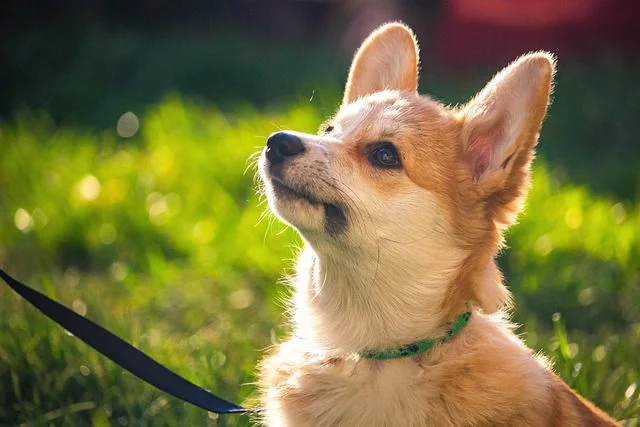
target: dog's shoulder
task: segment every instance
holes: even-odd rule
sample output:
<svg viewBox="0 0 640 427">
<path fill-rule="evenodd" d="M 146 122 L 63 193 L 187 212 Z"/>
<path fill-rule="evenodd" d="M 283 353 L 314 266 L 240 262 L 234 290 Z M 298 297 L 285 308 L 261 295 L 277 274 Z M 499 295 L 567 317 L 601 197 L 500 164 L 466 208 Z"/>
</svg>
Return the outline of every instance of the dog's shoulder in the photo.
<svg viewBox="0 0 640 427">
<path fill-rule="evenodd" d="M 551 372 L 549 372 L 552 382 L 551 394 L 554 403 L 553 426 L 616 426 L 620 425 L 619 423 L 588 401 L 579 395 L 557 376 Z"/>
<path fill-rule="evenodd" d="M 460 425 L 467 425 L 471 420 L 473 425 L 501 425 L 596 426 L 615 426 L 620 424 L 575 392 L 554 373 L 549 362 L 542 355 L 533 353 L 513 331 L 513 326 L 499 315 L 475 315 L 475 322 L 470 324 L 467 339 L 454 343 L 458 346 L 443 346 L 440 351 L 457 352 L 459 356 L 434 353 L 431 357 L 437 357 L 442 369 L 449 377 L 442 381 L 442 386 L 457 409 L 457 413 L 465 413 L 466 420 L 461 420 Z M 487 402 L 491 402 L 493 414 L 486 413 L 482 408 L 487 406 Z M 467 419 L 474 414 L 482 418 L 474 420 Z M 459 364 L 459 369 L 452 368 L 451 364 Z"/>
<path fill-rule="evenodd" d="M 452 419 L 455 425 L 545 425 L 543 420 L 549 417 L 549 399 L 547 391 L 550 385 L 546 361 L 530 350 L 514 332 L 514 327 L 505 316 L 498 314 L 489 315 L 475 312 L 463 334 L 445 345 L 426 355 L 421 363 L 425 368 L 425 398 L 433 400 L 436 390 L 444 405 L 433 408 L 442 418 L 443 424 Z"/>
</svg>

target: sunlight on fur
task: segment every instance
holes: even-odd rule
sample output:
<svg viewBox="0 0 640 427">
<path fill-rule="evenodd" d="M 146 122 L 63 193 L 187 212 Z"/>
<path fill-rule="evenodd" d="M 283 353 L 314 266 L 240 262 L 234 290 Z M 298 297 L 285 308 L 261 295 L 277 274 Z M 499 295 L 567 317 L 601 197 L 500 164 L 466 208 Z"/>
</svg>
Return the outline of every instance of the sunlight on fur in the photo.
<svg viewBox="0 0 640 427">
<path fill-rule="evenodd" d="M 342 105 L 318 136 L 289 131 L 272 134 L 257 163 L 269 207 L 279 219 L 298 230 L 305 243 L 292 278 L 291 335 L 262 360 L 259 373 L 263 414 L 258 421 L 270 426 L 509 426 L 513 425 L 554 426 L 616 425 L 612 419 L 576 394 L 552 372 L 544 356 L 532 353 L 514 332 L 508 314 L 512 301 L 494 260 L 503 243 L 502 232 L 516 220 L 530 184 L 530 166 L 550 99 L 555 63 L 553 55 L 542 51 L 522 56 L 501 71 L 463 107 L 450 108 L 417 93 L 419 54 L 412 30 L 396 22 L 375 30 L 356 53 L 350 70 Z M 361 356 L 368 351 L 382 351 L 445 335 L 448 323 L 465 311 L 468 303 L 474 308 L 469 323 L 451 340 L 415 356 L 374 361 Z"/>
</svg>

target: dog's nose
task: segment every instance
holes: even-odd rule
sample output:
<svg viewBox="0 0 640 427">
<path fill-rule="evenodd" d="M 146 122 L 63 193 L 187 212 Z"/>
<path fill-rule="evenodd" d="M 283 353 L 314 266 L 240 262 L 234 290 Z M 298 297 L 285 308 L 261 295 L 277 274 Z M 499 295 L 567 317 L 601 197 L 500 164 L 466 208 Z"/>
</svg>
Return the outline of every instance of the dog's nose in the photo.
<svg viewBox="0 0 640 427">
<path fill-rule="evenodd" d="M 292 134 L 285 132 L 277 132 L 268 137 L 267 141 L 266 158 L 273 164 L 281 163 L 285 158 L 294 156 L 304 151 L 304 146 L 300 138 Z"/>
</svg>

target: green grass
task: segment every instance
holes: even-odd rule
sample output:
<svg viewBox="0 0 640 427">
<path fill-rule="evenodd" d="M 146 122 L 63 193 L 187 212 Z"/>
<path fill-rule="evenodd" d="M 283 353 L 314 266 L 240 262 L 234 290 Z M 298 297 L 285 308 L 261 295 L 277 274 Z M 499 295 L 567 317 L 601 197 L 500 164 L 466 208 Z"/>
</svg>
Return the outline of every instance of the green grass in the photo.
<svg viewBox="0 0 640 427">
<path fill-rule="evenodd" d="M 266 135 L 282 127 L 314 132 L 328 108 L 316 102 L 286 103 L 259 109 L 246 102 L 221 104 L 174 95 L 152 104 L 140 118 L 141 130 L 133 139 L 119 138 L 113 128 L 92 131 L 52 121 L 48 114 L 25 111 L 0 125 L 0 264 L 16 276 L 103 325 L 189 379 L 233 401 L 244 402 L 253 395 L 253 370 L 263 351 L 285 331 L 281 303 L 285 290 L 276 280 L 289 266 L 299 239 L 290 231 L 268 219 L 258 222 L 263 209 L 253 191 L 253 170 L 247 170 L 249 156 L 263 145 Z M 638 135 L 637 106 L 621 112 L 615 105 L 627 85 L 635 84 L 636 69 L 601 65 L 590 69 L 575 67 L 560 75 L 555 103 L 542 135 L 541 156 L 536 163 L 533 189 L 521 222 L 509 232 L 508 247 L 499 260 L 516 299 L 515 317 L 528 344 L 554 358 L 556 370 L 572 387 L 630 426 L 640 426 L 640 211 L 634 134 Z M 0 289 L 0 425 L 149 426 L 218 425 L 231 426 L 250 425 L 246 416 L 214 416 L 156 391 L 109 362 L 21 301 L 3 285 Z M 438 97 L 461 102 L 481 85 L 478 76 L 469 83 L 435 73 L 427 75 L 423 86 Z M 615 152 L 614 161 L 604 155 L 600 142 Z M 337 100 L 337 93 L 326 90 L 324 97 Z"/>
</svg>

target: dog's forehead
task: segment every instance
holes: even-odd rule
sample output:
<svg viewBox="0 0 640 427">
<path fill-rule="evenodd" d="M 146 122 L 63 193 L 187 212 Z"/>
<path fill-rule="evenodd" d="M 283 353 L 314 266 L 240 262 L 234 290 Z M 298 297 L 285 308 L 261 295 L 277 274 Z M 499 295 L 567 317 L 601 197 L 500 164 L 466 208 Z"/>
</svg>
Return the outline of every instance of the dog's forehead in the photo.
<svg viewBox="0 0 640 427">
<path fill-rule="evenodd" d="M 394 92 L 383 92 L 361 98 L 354 102 L 346 105 L 341 108 L 335 117 L 335 121 L 339 128 L 340 133 L 344 135 L 351 135 L 355 133 L 392 133 L 397 125 L 397 121 L 403 115 L 402 110 L 409 108 L 409 102 Z"/>
<path fill-rule="evenodd" d="M 352 103 L 345 105 L 339 110 L 334 119 L 336 125 L 337 137 L 346 140 L 365 140 L 390 138 L 400 134 L 405 134 L 409 132 L 420 132 L 422 126 L 427 125 L 430 120 L 442 118 L 446 114 L 444 110 L 438 103 L 427 97 L 420 96 L 416 94 L 405 94 L 395 91 L 385 91 L 364 97 Z"/>
</svg>

